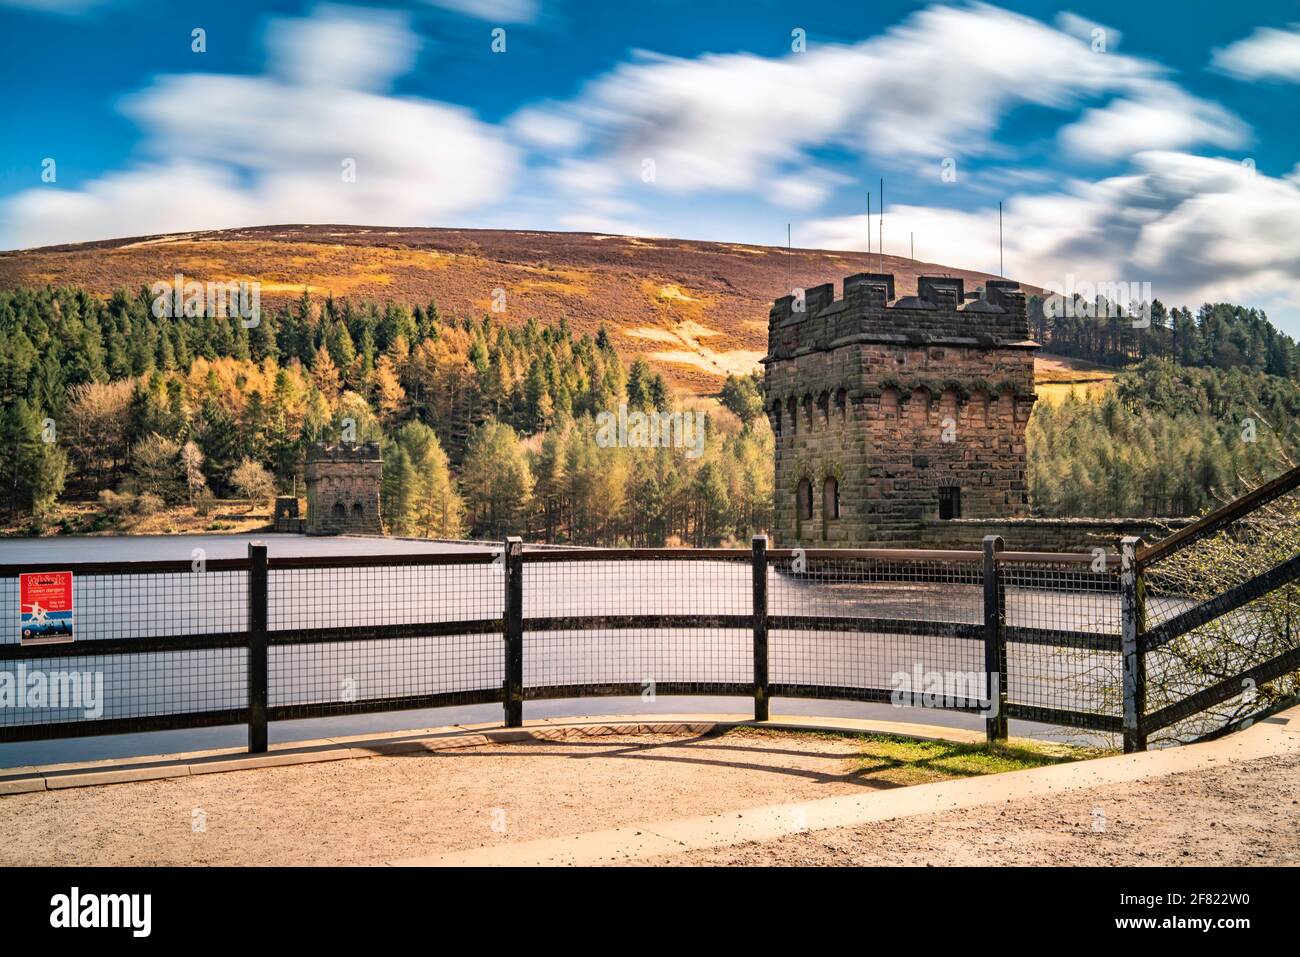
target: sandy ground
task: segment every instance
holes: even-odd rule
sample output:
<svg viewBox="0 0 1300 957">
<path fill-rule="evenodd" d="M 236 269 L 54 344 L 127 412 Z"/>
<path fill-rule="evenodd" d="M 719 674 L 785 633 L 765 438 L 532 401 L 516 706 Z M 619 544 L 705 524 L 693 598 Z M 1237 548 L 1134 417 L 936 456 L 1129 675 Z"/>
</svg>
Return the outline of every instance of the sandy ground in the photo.
<svg viewBox="0 0 1300 957">
<path fill-rule="evenodd" d="M 0 797 L 0 865 L 367 864 L 849 794 L 893 785 L 865 780 L 850 760 L 856 744 L 849 738 L 743 732 L 707 737 L 640 735 L 523 742 Z M 964 810 L 642 860 L 637 863 L 679 865 L 1300 865 L 1300 752 L 1210 769 Z"/>
<path fill-rule="evenodd" d="M 881 785 L 861 781 L 846 759 L 853 751 L 853 740 L 796 735 L 731 736 L 688 739 L 670 736 L 601 737 L 566 741 L 521 743 L 216 774 L 0 797 L 0 865 L 374 864 L 393 859 L 564 835 L 695 814 L 711 814 L 763 805 L 842 795 Z"/>
<path fill-rule="evenodd" d="M 1121 785 L 1113 785 L 1057 795 L 1050 801 L 1018 801 L 943 814 L 919 816 L 871 825 L 798 834 L 775 841 L 691 852 L 640 862 L 646 864 L 746 866 L 799 865 L 981 865 L 1300 865 L 1300 754 L 1289 755 Z"/>
</svg>

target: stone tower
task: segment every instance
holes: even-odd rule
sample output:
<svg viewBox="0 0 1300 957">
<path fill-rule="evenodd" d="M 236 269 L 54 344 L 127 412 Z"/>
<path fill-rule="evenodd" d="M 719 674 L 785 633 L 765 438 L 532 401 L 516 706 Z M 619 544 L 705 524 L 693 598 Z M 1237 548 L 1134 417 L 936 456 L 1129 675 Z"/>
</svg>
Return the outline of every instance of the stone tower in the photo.
<svg viewBox="0 0 1300 957">
<path fill-rule="evenodd" d="M 1015 282 L 989 280 L 983 299 L 964 292 L 962 279 L 920 276 L 917 295 L 896 298 L 892 274 L 859 274 L 845 278 L 840 301 L 829 283 L 777 300 L 770 311 L 764 399 L 775 437 L 774 539 L 779 546 L 915 546 L 926 523 L 955 518 L 1002 518 L 1023 514 L 1027 503 L 1025 429 L 1034 402 L 1033 357 L 1037 344 L 1030 341 L 1025 297 Z"/>
<path fill-rule="evenodd" d="M 308 452 L 306 466 L 307 504 L 307 534 L 383 534 L 380 513 L 380 491 L 382 467 L 382 456 L 377 441 L 362 445 L 316 443 Z"/>
</svg>

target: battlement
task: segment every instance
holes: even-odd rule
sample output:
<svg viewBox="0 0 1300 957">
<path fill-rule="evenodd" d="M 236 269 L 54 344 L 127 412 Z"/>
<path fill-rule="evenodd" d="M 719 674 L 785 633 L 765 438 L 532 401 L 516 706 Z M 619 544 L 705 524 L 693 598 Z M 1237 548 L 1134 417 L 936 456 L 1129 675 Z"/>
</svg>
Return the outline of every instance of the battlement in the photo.
<svg viewBox="0 0 1300 957">
<path fill-rule="evenodd" d="M 383 461 L 379 443 L 374 441 L 362 444 L 350 443 L 334 443 L 318 442 L 313 444 L 307 453 L 308 464 L 315 462 L 374 462 Z"/>
<path fill-rule="evenodd" d="M 856 342 L 874 342 L 883 344 L 1001 346 L 1030 348 L 1026 298 L 1015 281 L 989 280 L 981 298 L 977 292 L 966 292 L 962 278 L 926 276 L 918 277 L 916 295 L 897 297 L 893 274 L 860 273 L 844 278 L 842 298 L 836 301 L 832 282 L 803 290 L 802 298 L 791 294 L 775 300 L 769 314 L 768 354 L 764 363 L 812 351 L 823 351 Z"/>
</svg>

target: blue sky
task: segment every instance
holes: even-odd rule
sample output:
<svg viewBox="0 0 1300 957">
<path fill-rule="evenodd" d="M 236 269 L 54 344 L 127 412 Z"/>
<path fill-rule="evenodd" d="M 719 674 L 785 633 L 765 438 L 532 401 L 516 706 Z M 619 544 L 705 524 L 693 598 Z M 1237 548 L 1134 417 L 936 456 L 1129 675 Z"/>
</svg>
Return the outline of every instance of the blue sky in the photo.
<svg viewBox="0 0 1300 957">
<path fill-rule="evenodd" d="M 920 259 L 997 271 L 997 201 L 1005 202 L 1006 272 L 1032 282 L 1151 282 L 1154 295 L 1174 304 L 1226 299 L 1260 305 L 1291 334 L 1300 334 L 1300 10 L 1293 2 L 832 3 L 580 2 L 573 0 L 427 0 L 410 3 L 157 3 L 146 0 L 0 0 L 0 75 L 6 95 L 6 135 L 0 143 L 0 248 L 268 223 L 305 222 L 583 230 L 781 244 L 791 223 L 796 246 L 864 248 L 866 194 L 885 177 L 885 251 L 906 255 L 911 233 Z M 504 30 L 504 52 L 493 51 L 493 30 Z M 204 51 L 194 51 L 193 30 L 203 30 Z"/>
</svg>

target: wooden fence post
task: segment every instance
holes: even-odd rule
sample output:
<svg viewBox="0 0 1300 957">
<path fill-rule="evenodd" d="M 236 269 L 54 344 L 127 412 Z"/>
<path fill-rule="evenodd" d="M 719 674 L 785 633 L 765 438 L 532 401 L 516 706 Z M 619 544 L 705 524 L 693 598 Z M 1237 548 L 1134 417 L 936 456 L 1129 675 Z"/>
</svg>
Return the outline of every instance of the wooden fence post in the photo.
<svg viewBox="0 0 1300 957">
<path fill-rule="evenodd" d="M 1127 753 L 1146 750 L 1146 735 L 1143 727 L 1146 707 L 1146 671 L 1142 637 L 1145 630 L 1145 588 L 1144 575 L 1137 562 L 1136 552 L 1141 540 L 1136 537 L 1124 537 L 1121 542 L 1120 584 L 1121 588 L 1121 643 L 1123 690 L 1123 749 Z"/>
<path fill-rule="evenodd" d="M 769 703 L 770 691 L 768 637 L 767 564 L 766 555 L 768 540 L 766 535 L 757 535 L 752 538 L 753 611 L 753 653 L 754 717 L 755 721 L 767 721 L 769 717 Z"/>
<path fill-rule="evenodd" d="M 1003 549 L 1003 539 L 995 534 L 983 537 L 983 567 L 984 657 L 989 711 L 986 715 L 986 736 L 990 743 L 1005 740 L 1008 734 L 1006 711 L 1007 693 L 1005 592 L 1001 565 L 996 560 L 996 553 Z"/>
<path fill-rule="evenodd" d="M 248 593 L 248 623 L 249 639 L 247 656 L 248 734 L 248 752 L 263 753 L 268 750 L 268 727 L 267 720 L 268 696 L 268 585 L 267 545 L 250 541 L 248 546 L 249 566 Z"/>
<path fill-rule="evenodd" d="M 509 536 L 504 543 L 504 611 L 503 615 L 504 667 L 503 699 L 505 727 L 521 727 L 523 722 L 523 546 L 521 537 Z"/>
</svg>

